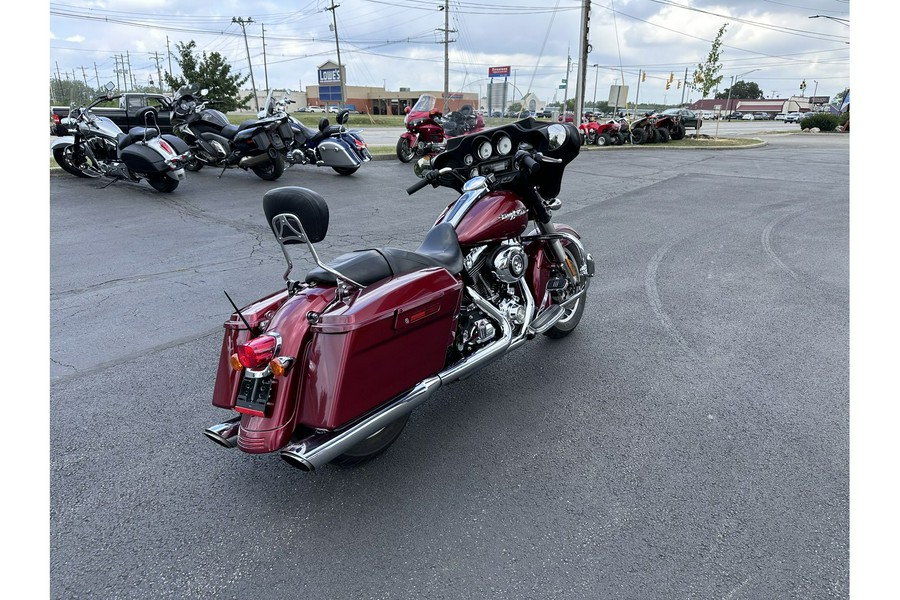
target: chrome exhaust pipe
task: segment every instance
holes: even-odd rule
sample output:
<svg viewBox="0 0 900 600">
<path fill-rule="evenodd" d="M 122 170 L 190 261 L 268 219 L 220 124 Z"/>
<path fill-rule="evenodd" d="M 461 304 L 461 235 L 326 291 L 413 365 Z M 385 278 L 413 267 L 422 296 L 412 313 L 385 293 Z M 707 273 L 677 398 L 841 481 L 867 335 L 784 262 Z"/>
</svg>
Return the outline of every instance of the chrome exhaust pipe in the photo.
<svg viewBox="0 0 900 600">
<path fill-rule="evenodd" d="M 472 289 L 466 288 L 474 303 L 501 326 L 501 338 L 480 349 L 459 363 L 417 384 L 414 388 L 379 411 L 356 424 L 340 432 L 317 433 L 285 446 L 279 454 L 290 465 L 305 471 L 313 471 L 324 466 L 360 442 L 399 418 L 411 412 L 428 399 L 442 386 L 466 378 L 484 366 L 506 353 L 512 343 L 512 327 L 506 318 Z"/>
<path fill-rule="evenodd" d="M 238 416 L 219 424 L 211 426 L 204 430 L 204 435 L 214 442 L 227 448 L 234 448 L 237 444 L 237 438 L 240 426 L 241 416 Z"/>
<path fill-rule="evenodd" d="M 249 156 L 241 158 L 238 164 L 241 168 L 249 168 L 272 160 L 266 153 L 254 156 Z"/>
</svg>

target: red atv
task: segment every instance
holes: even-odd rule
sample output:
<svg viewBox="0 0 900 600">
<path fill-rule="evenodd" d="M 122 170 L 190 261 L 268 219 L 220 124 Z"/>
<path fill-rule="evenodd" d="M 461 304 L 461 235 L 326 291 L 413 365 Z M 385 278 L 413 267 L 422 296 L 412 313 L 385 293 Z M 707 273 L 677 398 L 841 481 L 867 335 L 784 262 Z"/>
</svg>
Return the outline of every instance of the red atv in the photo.
<svg viewBox="0 0 900 600">
<path fill-rule="evenodd" d="M 582 124 L 579 128 L 582 134 L 583 143 L 600 146 L 615 145 L 620 145 L 624 143 L 626 139 L 625 134 L 620 131 L 620 127 L 618 123 L 614 121 L 609 121 L 602 124 L 592 120 Z"/>
</svg>

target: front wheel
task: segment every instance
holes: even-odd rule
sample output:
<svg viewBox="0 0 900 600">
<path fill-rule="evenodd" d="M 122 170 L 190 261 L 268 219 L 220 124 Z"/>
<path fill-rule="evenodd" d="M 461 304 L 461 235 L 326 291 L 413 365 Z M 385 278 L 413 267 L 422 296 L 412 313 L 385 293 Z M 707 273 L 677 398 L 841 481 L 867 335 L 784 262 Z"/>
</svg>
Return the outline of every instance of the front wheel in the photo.
<svg viewBox="0 0 900 600">
<path fill-rule="evenodd" d="M 351 175 L 357 171 L 359 167 L 338 167 L 336 166 L 331 168 L 336 172 L 341 175 Z"/>
<path fill-rule="evenodd" d="M 156 190 L 160 192 L 167 193 L 173 192 L 179 186 L 179 180 L 167 176 L 163 174 L 154 176 L 148 180 L 149 184 Z"/>
<path fill-rule="evenodd" d="M 570 246 L 565 246 L 566 261 L 571 263 L 578 274 L 578 280 L 574 285 L 570 280 L 565 288 L 550 295 L 555 304 L 562 303 L 580 292 L 586 292 L 590 279 L 585 266 L 578 253 L 573 251 Z M 563 338 L 572 332 L 581 320 L 584 310 L 586 299 L 586 295 L 580 295 L 566 310 L 562 318 L 552 327 L 543 334 L 554 339 Z"/>
<path fill-rule="evenodd" d="M 666 143 L 670 140 L 671 136 L 668 128 L 662 127 L 656 129 L 659 137 L 659 141 L 662 143 Z"/>
<path fill-rule="evenodd" d="M 638 145 L 646 142 L 647 140 L 646 130 L 642 128 L 638 128 L 631 132 L 632 144 Z"/>
<path fill-rule="evenodd" d="M 597 132 L 594 130 L 590 130 L 587 135 L 587 143 L 591 145 L 594 145 L 598 143 L 598 141 Z"/>
<path fill-rule="evenodd" d="M 343 467 L 353 467 L 372 460 L 387 450 L 390 445 L 397 439 L 408 421 L 410 414 L 406 414 L 360 442 L 345 453 L 332 460 L 331 464 Z"/>
<path fill-rule="evenodd" d="M 285 167 L 284 157 L 280 154 L 276 154 L 275 158 L 265 165 L 255 166 L 251 167 L 254 173 L 263 180 L 270 181 L 276 180 L 283 174 Z"/>
<path fill-rule="evenodd" d="M 204 164 L 196 157 L 190 158 L 184 166 L 185 171 L 195 172 L 203 168 Z"/>
<path fill-rule="evenodd" d="M 601 146 L 606 146 L 610 145 L 611 141 L 610 137 L 607 133 L 603 133 L 596 137 L 596 145 Z"/>
<path fill-rule="evenodd" d="M 414 150 L 410 145 L 409 138 L 401 137 L 398 141 L 396 149 L 396 154 L 399 160 L 404 163 L 409 163 L 413 158 L 415 154 Z"/>
<path fill-rule="evenodd" d="M 74 154 L 75 146 L 71 144 L 63 147 L 54 148 L 53 153 L 54 159 L 61 168 L 67 172 L 78 177 L 86 178 L 90 177 L 80 169 L 75 166 L 74 159 Z"/>
</svg>

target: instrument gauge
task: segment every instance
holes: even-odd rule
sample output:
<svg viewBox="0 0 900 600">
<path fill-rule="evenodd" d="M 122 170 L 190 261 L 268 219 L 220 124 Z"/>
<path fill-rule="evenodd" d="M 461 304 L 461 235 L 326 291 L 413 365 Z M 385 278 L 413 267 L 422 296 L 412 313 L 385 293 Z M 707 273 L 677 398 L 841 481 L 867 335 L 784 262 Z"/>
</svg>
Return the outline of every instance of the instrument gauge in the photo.
<svg viewBox="0 0 900 600">
<path fill-rule="evenodd" d="M 471 178 L 478 177 L 479 175 L 478 169 L 477 167 L 470 169 L 469 176 Z"/>
<path fill-rule="evenodd" d="M 504 135 L 497 140 L 497 150 L 500 155 L 505 155 L 512 151 L 512 143 L 509 137 Z"/>
<path fill-rule="evenodd" d="M 474 159 L 471 154 L 466 154 L 463 159 L 465 164 L 467 166 L 473 165 Z"/>
<path fill-rule="evenodd" d="M 479 159 L 485 160 L 491 157 L 492 151 L 492 144 L 486 140 L 478 145 L 477 152 Z"/>
</svg>

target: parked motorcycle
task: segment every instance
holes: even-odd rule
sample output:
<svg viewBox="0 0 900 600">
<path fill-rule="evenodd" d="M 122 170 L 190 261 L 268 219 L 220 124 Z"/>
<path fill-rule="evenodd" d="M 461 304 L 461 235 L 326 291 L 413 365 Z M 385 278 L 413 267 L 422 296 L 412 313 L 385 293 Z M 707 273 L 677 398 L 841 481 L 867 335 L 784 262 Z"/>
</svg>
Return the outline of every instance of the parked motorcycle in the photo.
<svg viewBox="0 0 900 600">
<path fill-rule="evenodd" d="M 358 129 L 347 130 L 345 126 L 349 116 L 349 110 L 341 110 L 336 116 L 337 125 L 330 125 L 328 119 L 323 117 L 319 121 L 317 130 L 310 128 L 288 113 L 288 106 L 295 102 L 287 97 L 291 90 L 285 90 L 280 100 L 276 100 L 273 94 L 274 90 L 270 90 L 264 109 L 258 113 L 261 118 L 287 117 L 293 132 L 293 142 L 285 148 L 285 158 L 289 165 L 300 164 L 311 164 L 321 167 L 330 167 L 340 175 L 350 175 L 356 172 L 363 163 L 370 161 L 372 157 Z"/>
<path fill-rule="evenodd" d="M 287 261 L 286 287 L 239 309 L 225 322 L 212 404 L 238 414 L 204 431 L 217 444 L 255 454 L 276 452 L 291 465 L 310 472 L 331 463 L 347 466 L 362 463 L 384 452 L 400 434 L 411 412 L 445 385 L 463 378 L 541 334 L 557 339 L 569 335 L 581 320 L 594 264 L 574 228 L 551 222 L 551 212 L 561 206 L 558 195 L 564 170 L 580 151 L 580 135 L 574 125 L 538 122 L 532 118 L 448 141 L 447 151 L 432 158 L 432 169 L 418 170 L 423 178 L 406 190 L 410 195 L 428 185 L 449 187 L 460 194 L 438 218 L 415 252 L 394 248 L 359 250 L 324 263 L 313 245 L 326 237 L 330 213 L 319 193 L 300 187 L 282 187 L 267 192 L 262 200 L 266 219 Z M 292 264 L 288 247 L 305 243 L 317 266 L 298 280 L 291 279 Z"/>
<path fill-rule="evenodd" d="M 584 143 L 594 145 L 604 146 L 611 145 L 620 145 L 624 143 L 626 138 L 625 134 L 620 131 L 620 126 L 618 122 L 614 120 L 607 121 L 606 123 L 600 123 L 590 119 L 579 127 Z"/>
<path fill-rule="evenodd" d="M 59 166 L 69 173 L 79 177 L 109 177 L 113 182 L 123 180 L 138 182 L 145 179 L 156 190 L 162 192 L 173 192 L 185 177 L 184 165 L 191 158 L 187 145 L 176 137 L 168 134 L 161 135 L 156 119 L 156 109 L 147 106 L 137 113 L 138 122 L 144 123 L 144 127 L 134 127 L 126 134 L 109 118 L 95 115 L 91 109 L 99 103 L 116 99 L 122 95 L 112 95 L 115 85 L 110 82 L 105 86 L 106 92 L 86 107 L 73 108 L 63 123 L 73 135 L 61 137 L 51 145 L 54 158 Z"/>
<path fill-rule="evenodd" d="M 207 107 L 215 102 L 204 98 L 209 91 L 189 84 L 176 91 L 171 118 L 174 132 L 189 145 L 194 159 L 185 167 L 191 171 L 197 171 L 204 166 L 219 167 L 223 169 L 238 167 L 245 170 L 252 170 L 261 180 L 276 181 L 283 173 L 285 166 L 284 151 L 293 141 L 293 132 L 286 116 L 247 120 L 239 125 L 232 125 L 223 112 Z"/>
<path fill-rule="evenodd" d="M 444 117 L 436 107 L 437 101 L 433 95 L 422 94 L 413 107 L 407 110 L 404 120 L 407 131 L 403 133 L 397 143 L 396 152 L 398 159 L 407 164 L 414 158 L 438 153 L 444 150 L 446 139 L 479 131 L 485 127 L 483 117 L 475 111 L 473 106 L 468 104 L 462 106 L 459 111 L 450 112 Z"/>
</svg>

